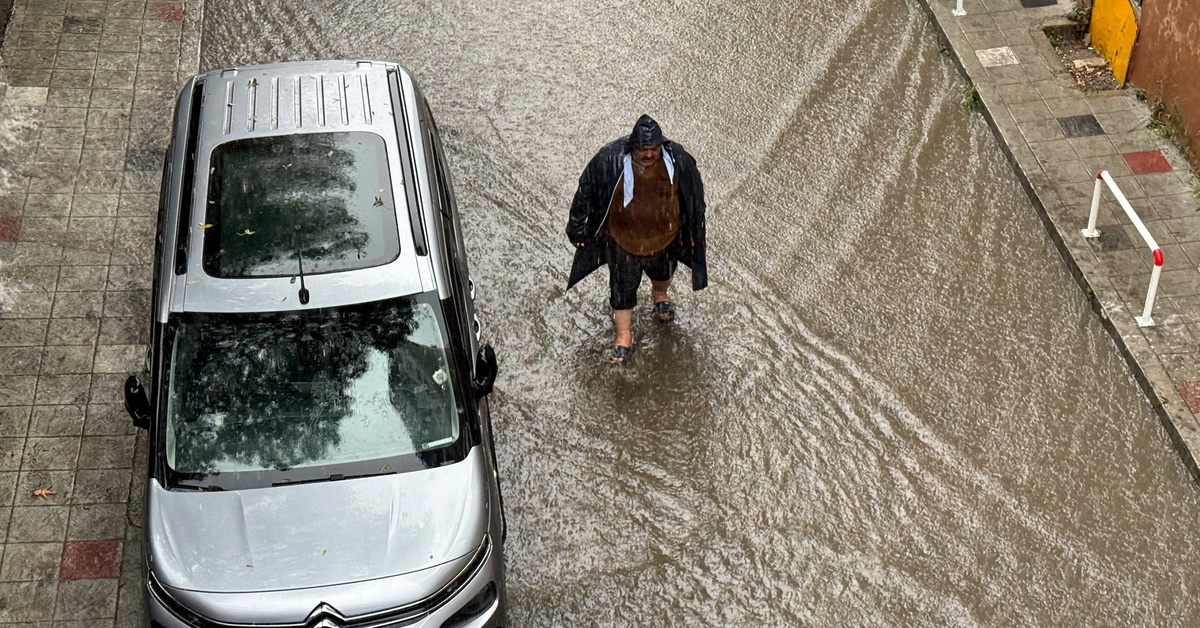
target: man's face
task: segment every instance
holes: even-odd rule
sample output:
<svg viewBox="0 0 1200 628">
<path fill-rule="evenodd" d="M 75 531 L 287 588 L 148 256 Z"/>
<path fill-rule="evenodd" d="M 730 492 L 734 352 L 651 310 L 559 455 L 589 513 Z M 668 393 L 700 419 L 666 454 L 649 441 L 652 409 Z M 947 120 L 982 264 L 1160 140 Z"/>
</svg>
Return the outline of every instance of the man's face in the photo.
<svg viewBox="0 0 1200 628">
<path fill-rule="evenodd" d="M 633 150 L 633 157 L 644 169 L 653 165 L 661 158 L 661 145 L 656 145 L 652 146 L 644 146 Z"/>
</svg>

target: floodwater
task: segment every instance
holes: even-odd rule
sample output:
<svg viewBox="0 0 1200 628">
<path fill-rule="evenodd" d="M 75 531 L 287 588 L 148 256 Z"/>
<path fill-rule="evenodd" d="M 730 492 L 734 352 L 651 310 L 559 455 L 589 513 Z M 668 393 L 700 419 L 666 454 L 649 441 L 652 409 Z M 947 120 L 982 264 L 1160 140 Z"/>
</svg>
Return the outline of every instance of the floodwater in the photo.
<svg viewBox="0 0 1200 628">
<path fill-rule="evenodd" d="M 202 57 L 204 69 L 319 56 L 400 60 L 422 82 L 448 146 L 487 338 L 496 346 L 502 371 L 492 406 L 510 531 L 507 547 L 511 623 L 516 626 L 873 625 L 890 624 L 1193 625 L 1200 621 L 1200 499 L 1163 431 L 1052 245 L 981 117 L 960 107 L 964 85 L 938 47 L 934 30 L 914 0 L 708 2 L 679 0 L 394 3 L 389 9 L 365 0 L 207 0 Z M 611 337 L 604 271 L 564 294 L 571 250 L 562 232 L 578 172 L 601 144 L 626 132 L 644 111 L 696 156 L 707 185 L 710 289 L 693 294 L 685 268 L 677 276 L 678 323 L 664 329 L 652 322 L 644 284 L 631 365 L 619 369 L 604 363 Z"/>
</svg>

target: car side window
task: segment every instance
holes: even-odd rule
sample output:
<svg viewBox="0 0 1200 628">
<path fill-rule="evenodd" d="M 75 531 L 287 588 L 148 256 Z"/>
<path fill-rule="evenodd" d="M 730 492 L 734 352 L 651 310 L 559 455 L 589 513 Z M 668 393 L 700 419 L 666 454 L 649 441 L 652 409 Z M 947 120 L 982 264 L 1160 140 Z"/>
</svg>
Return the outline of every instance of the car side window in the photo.
<svg viewBox="0 0 1200 628">
<path fill-rule="evenodd" d="M 433 147 L 439 186 L 442 190 L 443 202 L 443 212 L 448 215 L 454 234 L 454 245 L 457 251 L 457 261 L 460 271 L 465 278 L 469 278 L 469 272 L 465 244 L 462 232 L 459 214 L 443 146 L 433 117 L 430 114 L 429 118 L 432 129 Z"/>
<path fill-rule="evenodd" d="M 465 285 L 469 277 L 467 257 L 457 210 L 445 161 L 438 142 L 435 140 L 436 175 L 438 179 L 438 186 L 440 190 L 444 216 L 447 224 L 447 231 L 450 238 L 449 242 L 453 249 L 452 255 L 456 273 L 462 282 L 463 293 L 470 299 L 470 289 Z"/>
<path fill-rule="evenodd" d="M 153 269 L 152 300 L 152 306 L 151 323 L 155 318 L 154 312 L 157 312 L 160 290 L 158 279 L 161 275 L 162 259 L 164 254 L 166 222 L 168 218 L 172 168 L 172 156 L 174 152 L 175 144 L 173 140 L 169 146 L 164 160 L 156 225 L 155 252 Z"/>
<path fill-rule="evenodd" d="M 457 213 L 451 184 L 432 115 L 426 103 L 422 99 L 421 110 L 423 139 L 429 160 L 429 170 L 433 184 L 431 195 L 437 204 L 443 227 L 443 239 L 448 257 L 447 266 L 454 299 L 461 306 L 454 309 L 463 336 L 464 346 L 473 351 L 476 345 L 473 320 L 473 305 L 470 294 L 465 248 L 457 220 Z"/>
</svg>

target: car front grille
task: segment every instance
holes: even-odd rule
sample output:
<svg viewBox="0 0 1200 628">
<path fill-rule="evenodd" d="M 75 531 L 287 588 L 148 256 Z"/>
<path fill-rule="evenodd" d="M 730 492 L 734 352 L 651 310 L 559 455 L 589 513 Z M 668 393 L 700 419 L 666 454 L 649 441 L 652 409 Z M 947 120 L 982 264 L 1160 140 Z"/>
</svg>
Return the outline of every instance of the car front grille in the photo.
<svg viewBox="0 0 1200 628">
<path fill-rule="evenodd" d="M 221 622 L 204 617 L 190 610 L 172 598 L 151 574 L 148 584 L 150 592 L 158 602 L 180 621 L 196 628 L 397 628 L 415 623 L 445 604 L 473 579 L 490 557 L 492 550 L 490 538 L 486 536 L 467 565 L 439 591 L 415 603 L 366 615 L 344 617 L 334 608 L 325 604 L 318 605 L 303 622 L 279 624 Z"/>
</svg>

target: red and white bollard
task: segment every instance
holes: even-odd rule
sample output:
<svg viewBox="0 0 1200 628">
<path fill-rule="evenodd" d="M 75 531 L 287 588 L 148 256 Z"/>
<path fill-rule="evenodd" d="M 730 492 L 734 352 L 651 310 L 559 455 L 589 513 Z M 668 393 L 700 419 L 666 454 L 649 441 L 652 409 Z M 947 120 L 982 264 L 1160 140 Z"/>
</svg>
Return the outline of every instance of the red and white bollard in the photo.
<svg viewBox="0 0 1200 628">
<path fill-rule="evenodd" d="M 1155 323 L 1151 315 L 1164 260 L 1162 251 L 1115 182 L 1107 171 L 1101 169 L 1097 174 L 1087 228 L 1081 231 L 1085 238 L 1098 238 L 1101 234 L 1096 228 L 1096 224 L 1102 189 L 1102 184 L 1107 184 L 1114 196 L 1150 249 L 1154 258 L 1154 266 L 1147 293 L 1142 315 L 1134 317 L 1140 327 L 1154 327 Z"/>
</svg>

